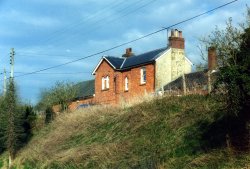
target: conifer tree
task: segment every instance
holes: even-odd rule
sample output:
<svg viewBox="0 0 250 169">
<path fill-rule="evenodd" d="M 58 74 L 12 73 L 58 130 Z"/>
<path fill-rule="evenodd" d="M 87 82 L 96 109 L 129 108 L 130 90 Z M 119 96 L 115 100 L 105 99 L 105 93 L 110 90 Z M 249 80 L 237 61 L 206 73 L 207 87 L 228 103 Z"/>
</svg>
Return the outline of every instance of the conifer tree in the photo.
<svg viewBox="0 0 250 169">
<path fill-rule="evenodd" d="M 6 148 L 6 137 L 7 139 L 6 135 L 7 121 L 6 106 L 4 97 L 0 97 L 0 153 L 2 153 Z"/>
<path fill-rule="evenodd" d="M 8 121 L 7 119 L 8 122 L 6 134 L 7 138 L 7 149 L 9 153 L 9 166 L 11 169 L 12 162 L 16 155 L 17 151 L 20 147 L 21 146 L 20 139 L 22 137 L 23 131 L 21 118 L 21 114 L 18 110 L 17 103 L 17 98 L 16 91 L 15 87 L 14 80 L 11 78 L 8 85 L 5 99 L 7 106 L 7 110 L 6 110 Z"/>
</svg>

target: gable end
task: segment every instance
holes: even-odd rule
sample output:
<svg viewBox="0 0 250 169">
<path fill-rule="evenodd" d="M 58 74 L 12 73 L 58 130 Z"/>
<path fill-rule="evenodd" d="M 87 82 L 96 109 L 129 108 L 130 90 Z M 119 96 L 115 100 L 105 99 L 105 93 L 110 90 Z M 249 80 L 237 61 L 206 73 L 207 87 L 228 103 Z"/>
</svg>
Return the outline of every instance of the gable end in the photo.
<svg viewBox="0 0 250 169">
<path fill-rule="evenodd" d="M 95 73 L 101 64 L 104 60 L 107 61 L 108 64 L 114 69 L 116 69 L 114 65 L 113 66 L 111 62 L 109 62 L 109 60 L 104 57 L 99 61 L 99 62 L 95 68 L 92 73 L 92 75 L 95 75 Z"/>
</svg>

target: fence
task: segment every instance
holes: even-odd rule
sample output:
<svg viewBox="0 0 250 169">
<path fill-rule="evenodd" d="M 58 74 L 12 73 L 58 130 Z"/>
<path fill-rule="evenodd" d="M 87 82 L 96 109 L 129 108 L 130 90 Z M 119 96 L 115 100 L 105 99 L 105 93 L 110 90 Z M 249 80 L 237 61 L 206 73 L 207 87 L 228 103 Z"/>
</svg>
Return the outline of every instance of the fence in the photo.
<svg viewBox="0 0 250 169">
<path fill-rule="evenodd" d="M 180 77 L 166 85 L 158 92 L 165 95 L 181 95 L 198 94 L 202 94 L 202 95 L 210 93 L 212 89 L 212 85 L 214 82 L 218 73 L 219 72 L 212 72 L 205 70 L 203 71 L 195 72 L 187 74 L 185 74 L 181 77 Z"/>
</svg>

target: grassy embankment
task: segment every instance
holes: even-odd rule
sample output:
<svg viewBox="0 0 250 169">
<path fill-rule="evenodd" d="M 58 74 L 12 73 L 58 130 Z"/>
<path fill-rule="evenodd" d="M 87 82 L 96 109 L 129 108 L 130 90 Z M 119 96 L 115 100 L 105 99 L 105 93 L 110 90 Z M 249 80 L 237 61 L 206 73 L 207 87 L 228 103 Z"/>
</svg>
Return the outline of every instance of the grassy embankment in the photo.
<svg viewBox="0 0 250 169">
<path fill-rule="evenodd" d="M 189 168 L 245 168 L 250 167 L 250 154 L 244 152 L 236 154 L 232 152 L 232 149 L 226 148 L 226 141 L 223 126 L 219 125 L 217 120 L 223 112 L 224 108 L 224 104 L 216 102 L 213 98 L 204 96 L 187 96 L 185 97 L 168 97 L 145 102 L 131 107 L 123 108 L 100 107 L 85 109 L 60 116 L 56 120 L 36 134 L 29 144 L 19 152 L 15 161 L 17 168 L 78 168 L 143 168 L 168 168 L 172 169 Z M 0 167 L 4 161 L 0 160 Z"/>
</svg>

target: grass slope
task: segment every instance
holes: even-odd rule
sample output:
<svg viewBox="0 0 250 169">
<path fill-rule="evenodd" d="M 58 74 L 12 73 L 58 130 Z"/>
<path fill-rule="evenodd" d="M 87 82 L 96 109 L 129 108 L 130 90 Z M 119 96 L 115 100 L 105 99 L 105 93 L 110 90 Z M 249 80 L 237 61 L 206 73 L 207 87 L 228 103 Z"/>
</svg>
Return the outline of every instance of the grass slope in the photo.
<svg viewBox="0 0 250 169">
<path fill-rule="evenodd" d="M 18 155 L 15 164 L 19 168 L 63 168 L 67 169 L 72 168 L 128 168 L 135 169 L 167 168 L 173 169 L 188 168 L 245 168 L 250 167 L 250 154 L 244 154 L 233 155 L 230 151 L 225 148 L 225 138 L 223 132 L 218 129 L 211 127 L 214 123 L 219 114 L 223 113 L 223 105 L 215 101 L 213 98 L 204 96 L 187 96 L 185 97 L 168 97 L 146 102 L 127 108 L 120 109 L 120 108 L 103 107 L 91 108 L 60 116 L 52 123 L 40 131 L 31 141 Z"/>
</svg>

